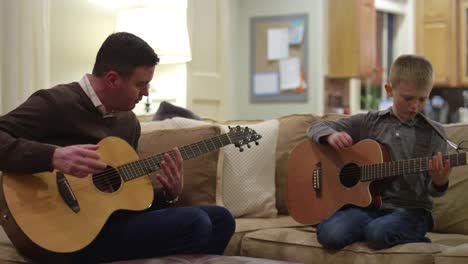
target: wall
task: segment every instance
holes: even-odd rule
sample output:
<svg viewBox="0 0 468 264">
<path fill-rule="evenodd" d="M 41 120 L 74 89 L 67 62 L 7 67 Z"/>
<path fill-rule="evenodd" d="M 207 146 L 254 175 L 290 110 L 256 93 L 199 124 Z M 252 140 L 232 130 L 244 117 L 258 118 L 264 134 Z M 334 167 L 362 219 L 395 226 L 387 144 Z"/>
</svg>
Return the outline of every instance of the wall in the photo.
<svg viewBox="0 0 468 264">
<path fill-rule="evenodd" d="M 114 31 L 115 17 L 115 10 L 106 8 L 93 4 L 86 0 L 51 0 L 50 11 L 50 57 L 50 62 L 51 66 L 50 71 L 50 81 L 52 86 L 61 83 L 67 83 L 80 80 L 84 73 L 91 73 L 96 54 L 103 40 Z"/>
<path fill-rule="evenodd" d="M 15 108 L 27 98 L 35 91 L 49 85 L 49 8 L 49 0 L 38 0 L 34 1 L 22 0 L 14 1 L 1 1 L 0 12 L 0 22 L 2 41 L 0 49 L 2 66 L 1 73 L 2 77 L 1 82 L 0 99 L 2 102 L 0 106 L 0 113 L 6 113 Z"/>
<path fill-rule="evenodd" d="M 238 0 L 237 10 L 233 11 L 236 15 L 233 19 L 234 34 L 237 34 L 231 38 L 235 41 L 233 60 L 233 66 L 234 84 L 229 92 L 232 96 L 226 100 L 233 100 L 227 112 L 227 118 L 241 119 L 256 118 L 266 119 L 279 117 L 284 115 L 296 113 L 312 113 L 321 114 L 323 110 L 323 77 L 325 74 L 326 52 L 324 43 L 326 42 L 326 28 L 325 21 L 326 1 L 322 0 L 291 0 L 287 1 L 277 0 Z M 250 103 L 249 60 L 249 45 L 250 41 L 249 34 L 249 21 L 251 17 L 296 14 L 301 14 L 305 13 L 309 15 L 309 45 L 308 49 L 309 53 L 308 88 L 308 103 Z"/>
<path fill-rule="evenodd" d="M 110 34 L 114 32 L 117 8 L 98 5 L 87 0 L 51 0 L 50 21 L 50 33 L 51 37 L 50 42 L 51 63 L 50 76 L 51 86 L 62 83 L 67 83 L 80 80 L 85 73 L 91 73 L 97 52 L 104 39 Z M 155 112 L 161 100 L 167 100 L 185 107 L 186 73 L 186 69 L 185 64 L 171 64 L 169 65 L 158 65 L 151 86 L 151 91 L 155 93 L 149 97 L 153 104 L 150 111 Z M 135 113 L 144 115 L 146 98 L 145 97 L 134 109 Z"/>
<path fill-rule="evenodd" d="M 415 53 L 415 0 L 375 0 L 375 6 L 378 12 L 379 11 L 391 13 L 398 15 L 396 23 L 396 26 L 398 29 L 394 37 L 394 58 L 401 54 Z"/>
</svg>

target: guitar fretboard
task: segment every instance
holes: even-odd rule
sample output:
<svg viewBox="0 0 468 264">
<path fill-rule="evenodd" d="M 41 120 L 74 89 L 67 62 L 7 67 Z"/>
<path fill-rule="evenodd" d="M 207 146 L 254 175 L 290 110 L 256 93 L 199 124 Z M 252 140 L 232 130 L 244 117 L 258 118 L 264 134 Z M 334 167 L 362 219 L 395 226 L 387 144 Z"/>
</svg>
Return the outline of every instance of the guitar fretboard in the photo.
<svg viewBox="0 0 468 264">
<path fill-rule="evenodd" d="M 428 171 L 428 167 L 429 161 L 433 158 L 419 158 L 415 159 L 396 161 L 373 164 L 364 165 L 360 166 L 361 176 L 361 181 L 371 181 L 383 179 L 389 177 L 408 174 L 412 174 L 420 172 Z M 443 161 L 449 159 L 451 167 L 466 165 L 466 153 L 461 153 L 459 154 L 455 154 L 443 156 Z"/>
<path fill-rule="evenodd" d="M 161 168 L 161 163 L 164 159 L 164 153 L 160 153 L 153 156 L 142 159 L 119 166 L 117 169 L 122 176 L 124 181 L 128 181 L 144 175 L 146 175 L 158 170 Z M 182 158 L 185 160 L 191 159 L 201 155 L 218 149 L 232 143 L 231 140 L 227 134 L 224 134 L 219 136 L 181 147 L 179 149 L 181 153 Z M 172 150 L 167 153 L 174 159 L 176 158 Z"/>
</svg>

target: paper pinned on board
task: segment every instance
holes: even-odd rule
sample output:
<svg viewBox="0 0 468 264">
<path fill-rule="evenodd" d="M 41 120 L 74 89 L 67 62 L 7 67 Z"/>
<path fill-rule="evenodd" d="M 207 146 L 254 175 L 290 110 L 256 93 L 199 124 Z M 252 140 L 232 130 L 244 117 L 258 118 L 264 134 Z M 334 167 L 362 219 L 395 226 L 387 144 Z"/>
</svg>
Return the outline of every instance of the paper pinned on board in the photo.
<svg viewBox="0 0 468 264">
<path fill-rule="evenodd" d="M 267 53 L 269 60 L 276 60 L 286 58 L 289 56 L 289 32 L 288 28 L 274 28 L 272 29 L 268 29 L 267 36 L 267 44 L 268 48 Z"/>
<path fill-rule="evenodd" d="M 280 76 L 280 89 L 283 90 L 296 89 L 301 83 L 301 81 L 300 62 L 298 57 L 290 57 L 292 58 L 283 59 L 279 61 Z"/>
<path fill-rule="evenodd" d="M 263 73 L 256 73 L 254 77 L 254 94 L 257 95 L 268 95 L 279 94 L 279 77 L 278 72 L 265 72 Z"/>
<path fill-rule="evenodd" d="M 301 44 L 303 40 L 304 30 L 304 20 L 302 19 L 293 19 L 289 20 L 289 44 L 292 45 L 296 45 Z"/>
</svg>

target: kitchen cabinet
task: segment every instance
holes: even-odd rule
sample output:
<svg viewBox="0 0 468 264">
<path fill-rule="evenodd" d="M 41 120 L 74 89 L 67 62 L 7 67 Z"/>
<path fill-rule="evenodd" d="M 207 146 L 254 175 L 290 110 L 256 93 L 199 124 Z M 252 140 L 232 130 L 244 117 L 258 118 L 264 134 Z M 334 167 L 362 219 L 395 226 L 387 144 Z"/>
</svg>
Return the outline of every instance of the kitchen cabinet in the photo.
<svg viewBox="0 0 468 264">
<path fill-rule="evenodd" d="M 435 85 L 449 87 L 457 87 L 460 83 L 459 72 L 458 44 L 457 33 L 457 19 L 458 15 L 456 9 L 458 3 L 457 0 L 417 0 L 416 5 L 416 53 L 427 57 L 433 64 L 435 75 Z"/>
<path fill-rule="evenodd" d="M 327 78 L 334 78 L 370 77 L 375 69 L 376 59 L 376 12 L 374 4 L 374 0 L 328 0 L 328 69 Z"/>
<path fill-rule="evenodd" d="M 459 58 L 459 68 L 460 84 L 465 87 L 468 86 L 468 41 L 467 36 L 468 32 L 468 0 L 462 0 L 459 4 L 460 6 L 459 11 L 460 9 L 459 18 L 459 32 L 460 40 L 459 53 L 460 51 Z"/>
</svg>

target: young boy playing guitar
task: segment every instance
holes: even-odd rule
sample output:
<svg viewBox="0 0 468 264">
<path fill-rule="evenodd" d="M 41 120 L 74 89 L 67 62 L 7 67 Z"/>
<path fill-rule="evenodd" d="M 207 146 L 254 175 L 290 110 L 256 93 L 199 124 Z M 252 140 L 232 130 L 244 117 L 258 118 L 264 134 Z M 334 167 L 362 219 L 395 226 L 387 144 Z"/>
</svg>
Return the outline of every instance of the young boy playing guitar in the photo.
<svg viewBox="0 0 468 264">
<path fill-rule="evenodd" d="M 451 168 L 449 160 L 442 161 L 442 156 L 447 150 L 445 141 L 439 136 L 434 127 L 440 131 L 444 131 L 443 126 L 431 120 L 427 119 L 420 113 L 429 96 L 433 86 L 434 71 L 431 64 L 426 58 L 413 55 L 402 55 L 392 64 L 389 77 L 389 82 L 385 86 L 386 93 L 393 98 L 393 105 L 386 110 L 370 112 L 351 116 L 334 121 L 322 121 L 314 123 L 307 131 L 307 136 L 317 143 L 330 146 L 337 151 L 351 147 L 355 143 L 365 139 L 372 139 L 386 145 L 389 149 L 393 160 L 401 160 L 425 157 L 434 157 L 428 161 L 428 171 L 395 177 L 381 187 L 380 194 L 383 202 L 379 210 L 356 207 L 344 207 L 321 222 L 317 228 L 317 239 L 325 247 L 331 249 L 340 249 L 357 241 L 365 240 L 371 248 L 380 249 L 391 247 L 399 244 L 415 242 L 431 242 L 424 234 L 432 228 L 433 222 L 431 212 L 433 204 L 431 198 L 443 195 L 447 189 Z"/>
</svg>

